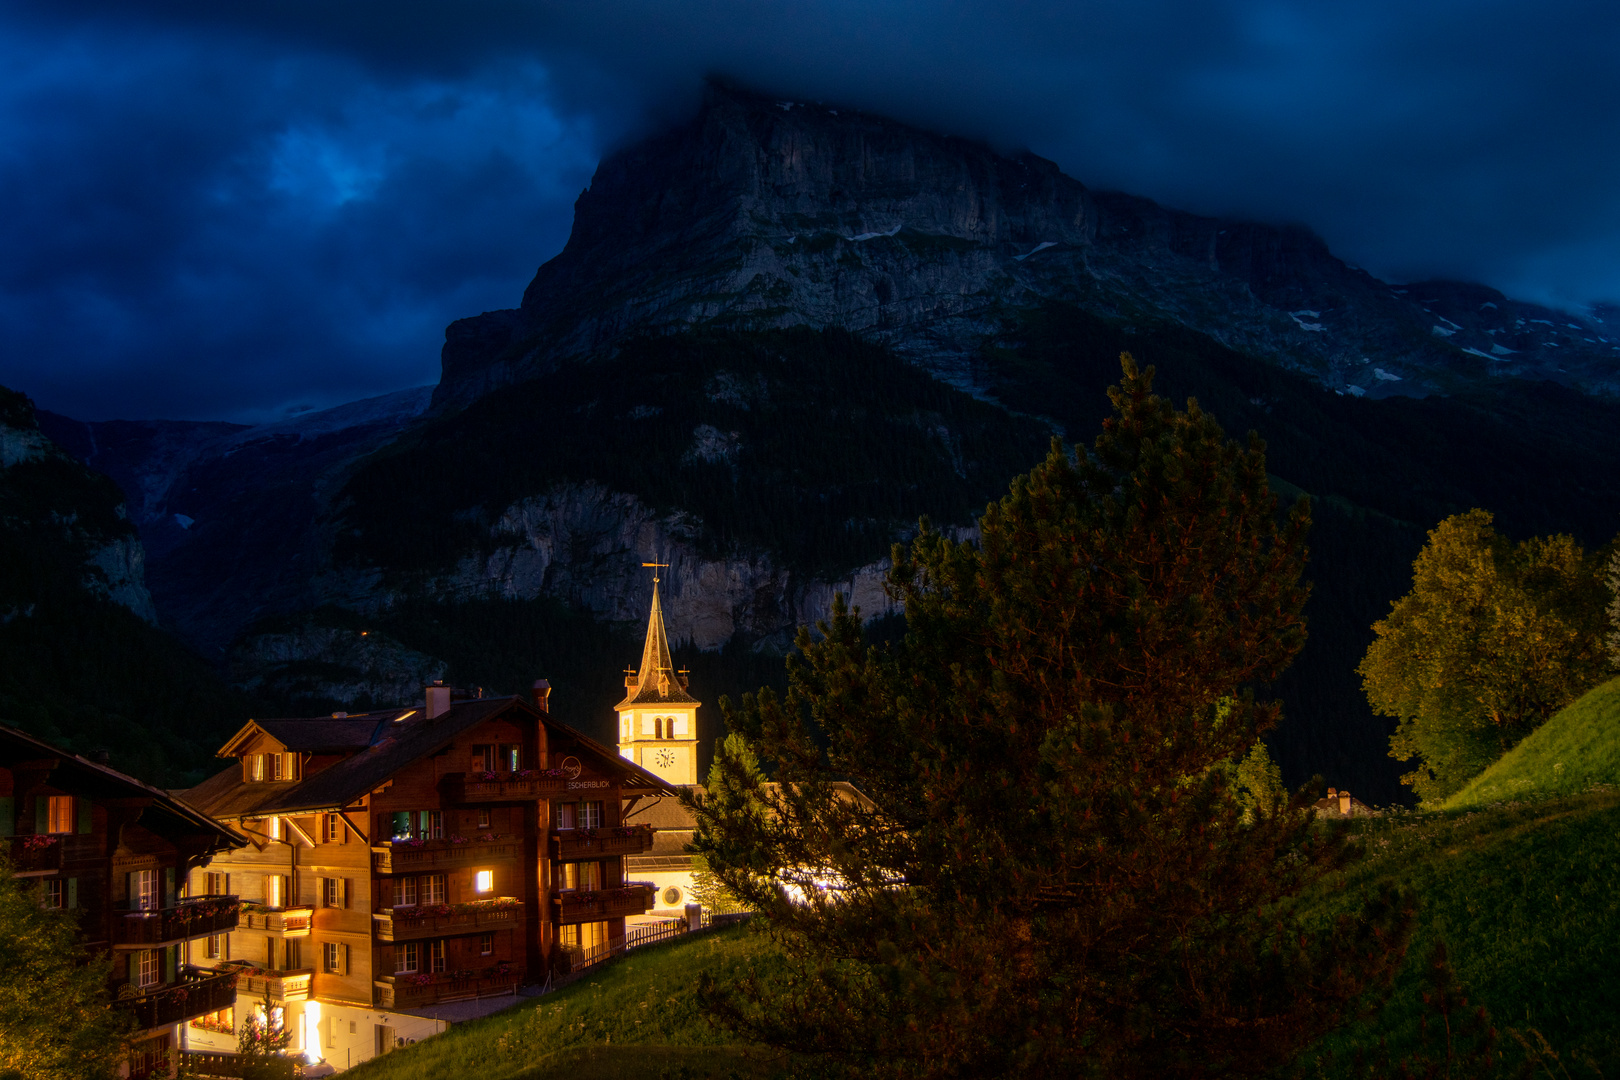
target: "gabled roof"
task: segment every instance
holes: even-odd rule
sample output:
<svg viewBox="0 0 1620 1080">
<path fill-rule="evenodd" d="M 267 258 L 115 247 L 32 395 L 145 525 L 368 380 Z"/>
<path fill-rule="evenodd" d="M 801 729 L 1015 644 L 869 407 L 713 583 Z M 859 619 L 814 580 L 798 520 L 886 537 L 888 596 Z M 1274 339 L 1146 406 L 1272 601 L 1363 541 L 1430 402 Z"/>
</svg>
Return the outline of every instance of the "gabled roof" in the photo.
<svg viewBox="0 0 1620 1080">
<path fill-rule="evenodd" d="M 658 583 L 655 577 L 653 596 L 646 639 L 641 664 L 636 674 L 637 684 L 615 708 L 620 710 L 634 706 L 677 704 L 696 706 L 701 704 L 688 693 L 673 665 L 673 661 L 662 614 Z"/>
<path fill-rule="evenodd" d="M 520 696 L 454 701 L 446 712 L 429 720 L 423 711 L 402 707 L 334 721 L 329 717 L 255 722 L 261 730 L 268 724 L 297 735 L 303 725 L 310 725 L 310 731 L 351 738 L 362 723 L 368 731 L 367 741 L 346 757 L 296 782 L 243 782 L 240 767 L 227 768 L 186 793 L 191 801 L 223 820 L 338 809 L 353 804 L 407 766 L 442 749 L 466 731 L 507 711 L 522 711 L 572 738 L 605 768 L 625 778 L 625 790 L 670 790 L 663 781 L 574 729 L 551 719 Z M 349 725 L 338 730 L 321 727 L 335 723 Z M 226 746 L 237 744 L 240 734 Z"/>
<path fill-rule="evenodd" d="M 153 807 L 183 830 L 213 833 L 218 839 L 217 847 L 242 847 L 245 842 L 184 797 L 155 787 L 103 764 L 94 762 L 6 725 L 0 725 L 0 765 L 24 760 L 57 759 L 47 781 L 52 786 L 92 800 L 118 798 L 150 798 Z M 165 831 L 160 822 L 143 814 L 141 825 L 162 835 Z"/>
</svg>

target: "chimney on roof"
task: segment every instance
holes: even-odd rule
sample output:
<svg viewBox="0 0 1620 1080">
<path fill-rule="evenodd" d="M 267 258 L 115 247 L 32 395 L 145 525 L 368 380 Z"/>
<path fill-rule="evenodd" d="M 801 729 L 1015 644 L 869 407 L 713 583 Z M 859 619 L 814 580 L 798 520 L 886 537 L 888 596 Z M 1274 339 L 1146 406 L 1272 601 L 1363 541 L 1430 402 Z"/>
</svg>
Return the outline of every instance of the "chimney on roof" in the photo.
<svg viewBox="0 0 1620 1080">
<path fill-rule="evenodd" d="M 426 688 L 426 718 L 431 720 L 443 714 L 449 710 L 452 698 L 452 689 L 444 685 L 442 680 L 437 680 Z"/>
<path fill-rule="evenodd" d="M 1338 799 L 1339 812 L 1343 815 L 1348 817 L 1351 813 L 1351 808 L 1352 804 L 1351 795 L 1347 789 L 1339 793 Z"/>
<path fill-rule="evenodd" d="M 539 711 L 549 713 L 549 696 L 551 692 L 551 687 L 548 680 L 541 679 L 534 682 L 532 688 L 533 703 Z"/>
<path fill-rule="evenodd" d="M 1327 799 L 1336 799 L 1338 795 L 1337 789 L 1333 787 L 1329 787 L 1327 790 Z"/>
</svg>

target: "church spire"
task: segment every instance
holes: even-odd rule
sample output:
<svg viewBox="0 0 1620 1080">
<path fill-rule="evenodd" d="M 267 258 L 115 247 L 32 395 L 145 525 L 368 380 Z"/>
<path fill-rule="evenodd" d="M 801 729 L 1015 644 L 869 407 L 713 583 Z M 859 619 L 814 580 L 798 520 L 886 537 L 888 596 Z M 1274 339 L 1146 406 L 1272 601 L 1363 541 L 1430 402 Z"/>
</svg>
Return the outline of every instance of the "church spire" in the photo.
<svg viewBox="0 0 1620 1080">
<path fill-rule="evenodd" d="M 658 571 L 669 564 L 653 563 L 642 564 L 655 569 L 653 596 L 641 665 L 633 677 L 626 679 L 628 693 L 618 709 L 637 704 L 682 703 L 698 704 L 687 692 L 685 673 L 675 671 L 661 607 Z"/>
</svg>

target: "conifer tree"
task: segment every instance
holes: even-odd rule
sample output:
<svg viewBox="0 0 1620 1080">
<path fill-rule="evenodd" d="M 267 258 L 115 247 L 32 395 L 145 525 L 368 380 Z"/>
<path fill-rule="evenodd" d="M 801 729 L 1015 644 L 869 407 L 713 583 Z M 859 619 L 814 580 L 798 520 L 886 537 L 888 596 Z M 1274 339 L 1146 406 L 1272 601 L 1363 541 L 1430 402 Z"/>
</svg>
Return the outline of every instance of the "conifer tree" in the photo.
<svg viewBox="0 0 1620 1080">
<path fill-rule="evenodd" d="M 791 973 L 702 989 L 708 1008 L 749 1036 L 873 1072 L 922 1076 L 1216 1076 L 1260 1073 L 1286 1062 L 1388 979 L 1404 948 L 1406 915 L 1386 900 L 1311 934 L 1296 925 L 1291 898 L 1348 857 L 1339 831 L 1312 829 L 1305 791 L 1246 817 L 1229 763 L 1243 759 L 1279 713 L 1249 689 L 1274 679 L 1304 643 L 1306 502 L 1279 521 L 1257 436 L 1238 446 L 1192 401 L 1183 413 L 1151 393 L 1152 367 L 1141 373 L 1127 353 L 1111 416 L 1089 455 L 1059 445 L 982 517 L 978 542 L 958 542 L 929 529 L 896 553 L 888 586 L 907 614 L 903 641 L 874 645 L 840 599 L 818 637 L 801 628 L 785 699 L 765 689 L 722 711 L 777 783 L 766 789 L 724 747 L 708 798 L 699 804 L 694 846 L 728 887 L 761 912 L 788 955 Z M 841 798 L 835 781 L 851 781 L 872 803 Z"/>
</svg>

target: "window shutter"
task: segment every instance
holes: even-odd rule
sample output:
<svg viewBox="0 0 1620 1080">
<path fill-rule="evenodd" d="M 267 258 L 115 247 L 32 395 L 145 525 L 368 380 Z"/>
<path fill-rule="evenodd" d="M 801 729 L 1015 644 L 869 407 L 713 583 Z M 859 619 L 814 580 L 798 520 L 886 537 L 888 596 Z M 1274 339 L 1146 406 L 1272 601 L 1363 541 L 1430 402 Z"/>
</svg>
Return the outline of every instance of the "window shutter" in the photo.
<svg viewBox="0 0 1620 1080">
<path fill-rule="evenodd" d="M 15 801 L 13 796 L 0 796 L 0 836 L 15 836 L 15 816 L 14 809 Z"/>
<path fill-rule="evenodd" d="M 170 945 L 163 950 L 162 965 L 162 982 L 171 984 L 175 979 L 176 955 L 176 946 Z"/>
<path fill-rule="evenodd" d="M 75 877 L 67 879 L 66 892 L 66 907 L 70 909 L 76 909 L 78 906 L 78 879 Z"/>
<path fill-rule="evenodd" d="M 49 801 L 48 796 L 36 796 L 35 807 L 34 834 L 46 834 L 49 830 Z"/>
<path fill-rule="evenodd" d="M 175 868 L 167 866 L 164 870 L 163 889 L 163 907 L 173 907 L 176 903 L 176 879 Z"/>
<path fill-rule="evenodd" d="M 347 943 L 343 943 L 339 951 L 339 961 L 340 974 L 348 974 L 350 963 L 350 947 Z"/>
<path fill-rule="evenodd" d="M 139 964 L 140 952 L 132 952 L 127 955 L 126 977 L 130 983 L 139 986 Z"/>
<path fill-rule="evenodd" d="M 92 832 L 93 825 L 92 806 L 90 799 L 78 796 L 75 800 L 77 815 L 77 833 L 82 834 L 88 834 Z"/>
<path fill-rule="evenodd" d="M 343 878 L 340 882 L 341 891 L 340 894 L 340 906 L 346 909 L 350 907 L 350 894 L 351 879 Z"/>
</svg>

